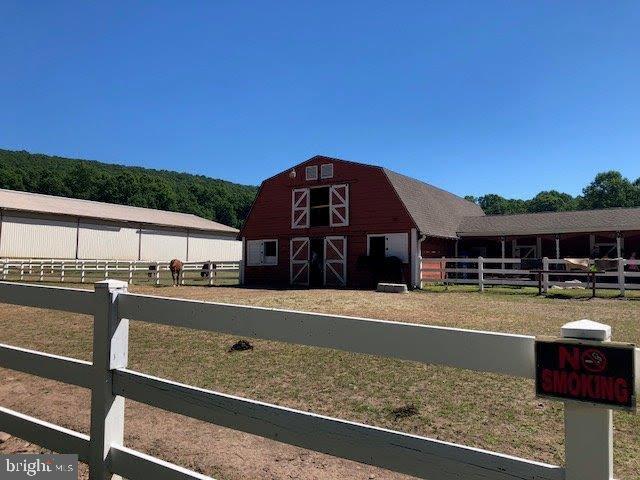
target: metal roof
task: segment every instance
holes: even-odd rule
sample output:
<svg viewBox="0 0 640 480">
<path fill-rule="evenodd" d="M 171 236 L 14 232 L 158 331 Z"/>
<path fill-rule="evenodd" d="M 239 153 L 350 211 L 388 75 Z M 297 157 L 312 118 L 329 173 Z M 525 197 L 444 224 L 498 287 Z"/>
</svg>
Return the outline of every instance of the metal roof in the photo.
<svg viewBox="0 0 640 480">
<path fill-rule="evenodd" d="M 397 193 L 400 199 L 413 219 L 421 233 L 432 236 L 448 238 L 456 238 L 459 225 L 464 217 L 480 217 L 484 215 L 482 209 L 476 204 L 439 188 L 410 177 L 382 168 L 389 181 Z"/>
<path fill-rule="evenodd" d="M 610 208 L 606 209 L 575 211 L 531 213 L 525 214 L 493 215 L 465 217 L 457 229 L 459 236 L 493 236 L 580 233 L 616 231 L 625 231 L 640 230 L 640 208 Z"/>
<path fill-rule="evenodd" d="M 190 214 L 114 204 L 87 200 L 1 189 L 0 190 L 0 209 L 59 215 L 125 222 L 130 222 L 153 225 L 197 230 L 236 235 L 238 230 L 228 226 Z"/>
</svg>

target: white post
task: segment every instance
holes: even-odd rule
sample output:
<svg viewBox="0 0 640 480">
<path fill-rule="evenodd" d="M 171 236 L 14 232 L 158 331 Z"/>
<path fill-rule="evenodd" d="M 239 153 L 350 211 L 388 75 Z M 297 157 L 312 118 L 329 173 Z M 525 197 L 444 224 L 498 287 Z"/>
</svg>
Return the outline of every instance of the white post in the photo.
<svg viewBox="0 0 640 480">
<path fill-rule="evenodd" d="M 24 279 L 24 262 L 21 262 L 20 275 L 20 280 L 23 281 Z"/>
<path fill-rule="evenodd" d="M 85 261 L 82 261 L 81 264 L 81 283 L 84 283 L 85 281 Z"/>
<path fill-rule="evenodd" d="M 63 259 L 61 262 L 60 275 L 60 281 L 63 282 L 64 282 L 65 267 L 65 263 Z"/>
<path fill-rule="evenodd" d="M 620 232 L 617 232 L 616 235 L 616 254 L 617 258 L 621 258 L 622 256 L 622 247 L 621 236 Z"/>
<path fill-rule="evenodd" d="M 209 286 L 213 286 L 213 262 L 209 260 L 208 263 L 208 284 Z"/>
<path fill-rule="evenodd" d="M 44 262 L 42 259 L 40 262 L 40 275 L 39 280 L 41 283 L 44 279 Z"/>
<path fill-rule="evenodd" d="M 549 288 L 549 274 L 547 273 L 543 273 L 543 292 L 547 293 Z M 549 271 L 549 261 L 548 257 L 543 257 L 542 264 L 542 270 L 545 271 Z"/>
<path fill-rule="evenodd" d="M 556 259 L 560 259 L 560 237 L 561 236 L 557 235 L 555 237 L 555 249 Z"/>
<path fill-rule="evenodd" d="M 159 285 L 160 283 L 160 263 L 158 262 L 156 262 L 156 274 L 155 285 Z"/>
<path fill-rule="evenodd" d="M 613 436 L 612 413 L 611 409 L 569 402 L 565 402 L 565 480 L 613 480 Z M 565 324 L 560 331 L 563 338 L 578 338 L 608 342 L 611 337 L 611 326 L 586 320 Z"/>
<path fill-rule="evenodd" d="M 479 256 L 481 257 L 478 257 L 478 265 L 477 263 L 478 271 L 478 283 L 480 292 L 484 292 L 484 272 L 483 257 Z"/>
<path fill-rule="evenodd" d="M 620 292 L 620 296 L 624 297 L 626 288 L 625 281 L 625 273 L 624 266 L 625 262 L 622 257 L 618 257 L 617 262 L 618 283 Z"/>
<path fill-rule="evenodd" d="M 130 261 L 129 263 L 128 272 L 128 284 L 132 284 L 133 280 L 133 262 Z"/>
<path fill-rule="evenodd" d="M 127 367 L 128 354 L 129 320 L 119 318 L 117 309 L 119 293 L 127 293 L 127 282 L 115 280 L 106 280 L 95 283 L 96 309 L 94 314 L 92 379 L 90 443 L 89 464 L 89 475 L 92 480 L 119 480 L 121 476 L 112 476 L 108 457 L 111 445 L 123 445 L 124 433 L 124 397 L 114 396 L 112 392 L 113 384 L 113 369 Z"/>
</svg>

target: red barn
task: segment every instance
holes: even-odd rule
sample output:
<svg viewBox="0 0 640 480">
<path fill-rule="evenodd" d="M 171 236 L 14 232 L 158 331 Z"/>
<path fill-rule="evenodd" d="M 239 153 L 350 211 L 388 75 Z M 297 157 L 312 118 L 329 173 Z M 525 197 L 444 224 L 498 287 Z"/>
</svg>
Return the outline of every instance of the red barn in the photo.
<svg viewBox="0 0 640 480">
<path fill-rule="evenodd" d="M 321 156 L 316 156 L 262 182 L 258 194 L 240 234 L 243 244 L 244 269 L 243 283 L 249 285 L 285 286 L 294 285 L 318 287 L 329 286 L 371 287 L 380 279 L 380 264 L 387 268 L 391 256 L 403 283 L 418 287 L 420 258 L 452 255 L 457 237 L 456 230 L 463 218 L 484 215 L 479 206 L 438 188 L 381 167 Z"/>
</svg>

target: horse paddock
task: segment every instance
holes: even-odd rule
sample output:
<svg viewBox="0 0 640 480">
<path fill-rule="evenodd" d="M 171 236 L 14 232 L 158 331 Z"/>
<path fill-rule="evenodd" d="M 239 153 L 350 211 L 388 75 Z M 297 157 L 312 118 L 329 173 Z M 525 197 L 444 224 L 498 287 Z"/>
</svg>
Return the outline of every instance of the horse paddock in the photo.
<svg viewBox="0 0 640 480">
<path fill-rule="evenodd" d="M 324 349 L 249 339 L 254 348 L 238 352 L 230 348 L 240 338 L 132 321 L 130 327 L 129 366 L 135 370 L 189 384 L 296 408 L 555 464 L 563 464 L 562 404 L 535 398 L 530 380 Z M 498 293 L 454 292 L 413 292 L 403 295 L 343 290 L 262 290 L 235 288 L 129 286 L 131 292 L 230 303 L 357 316 L 425 324 L 524 334 L 558 334 L 561 324 L 584 317 L 612 325 L 614 340 L 640 343 L 637 325 L 640 304 L 637 300 L 601 299 L 554 299 Z M 221 479 L 253 479 L 408 478 L 397 474 L 270 441 L 128 401 L 125 445 Z M 0 342 L 87 360 L 91 359 L 91 318 L 62 312 L 1 304 L 0 309 Z M 89 396 L 87 390 L 7 370 L 0 370 L 0 405 L 86 433 L 89 427 Z M 618 479 L 640 477 L 640 417 L 617 411 L 614 415 L 615 474 Z M 0 452 L 39 451 L 38 447 L 15 438 L 0 439 Z"/>
</svg>

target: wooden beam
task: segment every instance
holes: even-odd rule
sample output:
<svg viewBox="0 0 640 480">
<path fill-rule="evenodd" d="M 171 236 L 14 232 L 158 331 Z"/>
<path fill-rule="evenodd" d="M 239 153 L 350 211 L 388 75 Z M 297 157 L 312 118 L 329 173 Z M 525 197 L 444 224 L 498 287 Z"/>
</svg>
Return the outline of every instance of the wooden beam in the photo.
<svg viewBox="0 0 640 480">
<path fill-rule="evenodd" d="M 213 480 L 213 478 L 145 454 L 123 446 L 117 445 L 113 445 L 110 450 L 111 466 L 113 472 L 129 480 L 145 480 L 149 479 L 158 480 Z"/>
<path fill-rule="evenodd" d="M 194 418 L 277 441 L 427 479 L 463 478 L 467 480 L 511 480 L 528 478 L 562 480 L 564 475 L 562 468 L 474 448 L 337 419 L 198 388 L 126 370 L 117 370 L 114 375 L 113 394 L 125 396 L 135 401 Z"/>
<path fill-rule="evenodd" d="M 80 460 L 84 462 L 88 462 L 89 442 L 89 436 L 38 419 L 0 406 L 0 430 L 58 453 L 78 454 Z"/>
<path fill-rule="evenodd" d="M 91 388 L 91 363 L 71 358 L 49 354 L 47 353 L 0 344 L 0 367 L 6 368 L 54 380 L 87 388 Z"/>
<path fill-rule="evenodd" d="M 90 315 L 94 313 L 94 303 L 93 292 L 88 290 L 46 286 L 40 286 L 25 284 L 5 282 L 0 282 L 0 303 L 4 303 L 32 307 L 57 310 Z"/>
<path fill-rule="evenodd" d="M 255 338 L 356 352 L 481 371 L 534 378 L 534 336 L 529 336 L 478 331 L 358 318 L 255 307 L 215 303 L 125 293 L 118 296 L 118 310 L 120 317 L 147 322 Z"/>
</svg>

